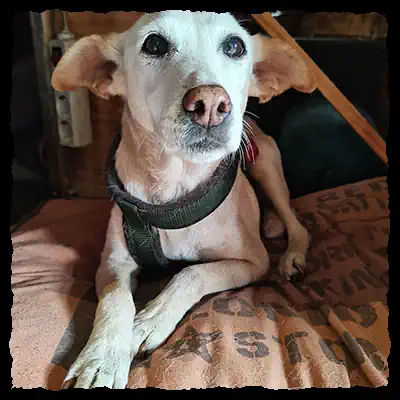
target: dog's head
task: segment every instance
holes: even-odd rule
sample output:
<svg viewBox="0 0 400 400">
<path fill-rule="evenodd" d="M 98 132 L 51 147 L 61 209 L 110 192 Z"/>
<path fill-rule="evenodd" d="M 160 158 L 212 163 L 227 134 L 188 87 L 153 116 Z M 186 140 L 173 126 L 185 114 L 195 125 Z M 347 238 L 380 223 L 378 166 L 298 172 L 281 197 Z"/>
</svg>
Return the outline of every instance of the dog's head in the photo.
<svg viewBox="0 0 400 400">
<path fill-rule="evenodd" d="M 136 121 L 145 129 L 155 135 L 166 151 L 193 162 L 210 162 L 215 161 L 237 150 L 242 136 L 242 121 L 248 97 L 253 96 L 264 102 L 292 87 L 300 91 L 311 92 L 314 88 L 314 79 L 303 60 L 290 46 L 283 42 L 260 35 L 250 36 L 231 15 L 203 12 L 166 11 L 153 14 L 146 14 L 129 30 L 121 34 L 112 34 L 105 36 L 93 35 L 77 41 L 57 65 L 52 78 L 53 87 L 60 91 L 69 91 L 81 87 L 86 87 L 103 98 L 118 95 L 124 99 Z"/>
</svg>

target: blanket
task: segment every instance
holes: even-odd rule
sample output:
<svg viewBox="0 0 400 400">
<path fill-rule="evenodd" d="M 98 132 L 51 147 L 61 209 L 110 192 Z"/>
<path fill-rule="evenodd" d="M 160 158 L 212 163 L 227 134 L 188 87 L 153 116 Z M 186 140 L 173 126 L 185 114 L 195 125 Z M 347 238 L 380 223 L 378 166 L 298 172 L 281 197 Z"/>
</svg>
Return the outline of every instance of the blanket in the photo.
<svg viewBox="0 0 400 400">
<path fill-rule="evenodd" d="M 284 282 L 277 273 L 276 266 L 287 245 L 285 237 L 265 241 L 273 264 L 266 279 L 244 288 L 207 296 L 186 315 L 164 345 L 150 355 L 140 355 L 133 361 L 128 388 L 152 387 L 166 389 L 261 386 L 274 389 L 320 387 L 330 388 L 359 386 L 374 387 L 387 385 L 390 345 L 387 302 L 388 278 L 387 244 L 389 232 L 388 196 L 386 178 L 382 177 L 319 192 L 293 200 L 293 206 L 312 237 L 304 275 L 292 282 Z M 11 282 L 13 297 L 10 351 L 13 359 L 12 368 L 13 387 L 58 390 L 69 368 L 87 341 L 92 327 L 97 300 L 94 288 L 94 277 L 99 263 L 111 207 L 110 200 L 51 200 L 39 212 L 12 235 L 13 253 Z M 166 281 L 141 285 L 134 298 L 139 309 L 165 286 Z"/>
</svg>

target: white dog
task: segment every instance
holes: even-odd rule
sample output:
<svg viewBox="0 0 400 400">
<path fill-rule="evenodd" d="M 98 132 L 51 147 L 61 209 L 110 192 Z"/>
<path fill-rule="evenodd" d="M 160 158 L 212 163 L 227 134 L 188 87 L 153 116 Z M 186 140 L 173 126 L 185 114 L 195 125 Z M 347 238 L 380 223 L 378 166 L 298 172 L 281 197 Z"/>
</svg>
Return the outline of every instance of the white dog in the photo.
<svg viewBox="0 0 400 400">
<path fill-rule="evenodd" d="M 290 88 L 309 93 L 315 88 L 314 78 L 296 51 L 283 42 L 258 35 L 251 37 L 230 14 L 199 12 L 167 11 L 145 15 L 127 32 L 105 36 L 94 35 L 80 39 L 60 61 L 53 75 L 52 84 L 58 91 L 70 91 L 85 86 L 101 97 L 120 96 L 125 100 L 120 141 L 111 159 L 110 187 L 120 200 L 113 207 L 101 264 L 96 277 L 96 287 L 99 299 L 93 330 L 89 340 L 65 379 L 65 387 L 88 388 L 100 387 L 126 388 L 131 362 L 139 349 L 154 350 L 166 340 L 187 311 L 205 295 L 244 286 L 263 277 L 269 268 L 269 258 L 260 236 L 260 207 L 252 186 L 236 160 L 242 142 L 253 152 L 258 150 L 258 155 L 248 166 L 248 171 L 269 198 L 275 209 L 266 213 L 262 226 L 266 235 L 278 235 L 286 228 L 288 235 L 288 248 L 279 265 L 280 272 L 289 277 L 304 264 L 309 242 L 308 233 L 298 221 L 289 203 L 289 195 L 283 174 L 279 150 L 272 138 L 268 137 L 250 120 L 243 119 L 248 96 L 258 97 L 262 103 Z M 182 260 L 189 265 L 175 275 L 164 290 L 137 315 L 132 295 L 139 270 L 154 267 L 147 256 L 160 259 L 161 268 Z M 129 232 L 135 235 L 137 222 L 142 234 L 147 235 L 139 245 L 137 236 L 129 246 Z M 249 147 L 245 126 L 253 141 Z M 185 208 L 193 207 L 189 214 L 180 213 Z M 147 246 L 147 255 L 138 254 Z"/>
</svg>

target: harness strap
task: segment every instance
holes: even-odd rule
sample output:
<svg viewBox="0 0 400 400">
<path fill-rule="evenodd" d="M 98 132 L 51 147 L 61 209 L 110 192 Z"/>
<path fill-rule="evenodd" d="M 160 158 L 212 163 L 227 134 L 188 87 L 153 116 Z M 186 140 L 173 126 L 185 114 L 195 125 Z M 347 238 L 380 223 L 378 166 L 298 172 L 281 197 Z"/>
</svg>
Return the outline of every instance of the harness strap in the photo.
<svg viewBox="0 0 400 400">
<path fill-rule="evenodd" d="M 172 263 L 164 255 L 161 246 L 158 229 L 181 229 L 193 225 L 205 218 L 218 208 L 229 194 L 236 179 L 240 155 L 236 154 L 230 159 L 226 159 L 221 162 L 206 185 L 202 185 L 177 202 L 159 205 L 153 205 L 142 201 L 128 193 L 125 189 L 117 174 L 115 166 L 115 155 L 121 139 L 121 132 L 114 137 L 107 160 L 106 171 L 106 180 L 113 199 L 120 208 L 123 215 L 123 230 L 129 252 L 139 265 L 145 269 L 153 270 L 155 274 L 160 269 L 166 269 Z"/>
</svg>

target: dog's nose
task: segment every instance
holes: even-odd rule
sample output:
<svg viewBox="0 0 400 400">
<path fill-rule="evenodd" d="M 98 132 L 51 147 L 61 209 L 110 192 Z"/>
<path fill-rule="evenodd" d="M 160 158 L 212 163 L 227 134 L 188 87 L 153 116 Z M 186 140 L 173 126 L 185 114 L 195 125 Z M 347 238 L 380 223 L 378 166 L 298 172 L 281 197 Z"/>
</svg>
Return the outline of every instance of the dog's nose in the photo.
<svg viewBox="0 0 400 400">
<path fill-rule="evenodd" d="M 185 95 L 183 101 L 183 106 L 185 110 L 189 112 L 196 123 L 206 128 L 213 127 L 220 125 L 231 111 L 232 108 L 231 101 L 228 94 L 221 86 L 213 85 L 202 85 L 189 90 Z"/>
</svg>

